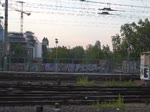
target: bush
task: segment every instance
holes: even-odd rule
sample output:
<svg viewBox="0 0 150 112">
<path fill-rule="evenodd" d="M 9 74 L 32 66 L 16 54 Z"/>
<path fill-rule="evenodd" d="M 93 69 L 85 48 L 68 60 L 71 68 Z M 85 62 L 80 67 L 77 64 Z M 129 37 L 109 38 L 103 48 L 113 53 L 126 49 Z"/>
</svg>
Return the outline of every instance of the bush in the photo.
<svg viewBox="0 0 150 112">
<path fill-rule="evenodd" d="M 87 76 L 83 76 L 85 77 L 81 77 L 77 79 L 77 85 L 82 86 L 89 86 L 96 85 L 95 81 L 89 81 Z"/>
</svg>

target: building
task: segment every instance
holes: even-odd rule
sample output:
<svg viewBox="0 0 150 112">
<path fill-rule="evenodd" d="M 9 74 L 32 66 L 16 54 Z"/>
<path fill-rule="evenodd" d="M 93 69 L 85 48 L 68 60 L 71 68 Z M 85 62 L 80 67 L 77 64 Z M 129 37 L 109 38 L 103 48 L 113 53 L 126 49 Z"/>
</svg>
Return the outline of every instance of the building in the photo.
<svg viewBox="0 0 150 112">
<path fill-rule="evenodd" d="M 9 32 L 8 35 L 8 40 L 9 44 L 8 42 L 9 46 L 11 46 L 11 44 L 16 43 L 14 44 L 18 44 L 25 47 L 26 45 L 26 39 L 24 37 L 23 33 L 13 32 Z"/>
<path fill-rule="evenodd" d="M 14 62 L 19 62 L 21 63 L 26 61 L 27 54 L 26 43 L 26 38 L 25 40 L 24 35 L 23 33 L 13 32 L 9 32 L 8 35 L 8 51 L 9 61 Z"/>
<path fill-rule="evenodd" d="M 49 42 L 47 38 L 45 36 L 42 41 L 42 45 L 44 46 L 48 46 L 49 44 Z"/>
<path fill-rule="evenodd" d="M 43 60 L 47 60 L 48 56 L 47 51 L 48 53 L 48 48 L 49 42 L 47 38 L 45 36 L 42 41 L 42 52 L 43 62 L 46 62 Z"/>
<path fill-rule="evenodd" d="M 13 32 L 9 32 L 8 34 L 9 48 L 9 54 L 11 57 L 15 57 L 17 58 L 21 57 L 24 58 L 23 62 L 29 62 L 29 63 L 33 61 L 38 59 L 40 61 L 42 58 L 42 43 L 39 42 L 37 38 L 34 34 L 33 32 L 28 31 L 24 33 Z"/>
<path fill-rule="evenodd" d="M 31 60 L 36 60 L 41 61 L 42 57 L 42 45 L 38 40 L 36 36 L 35 36 L 33 32 L 29 31 L 27 31 L 24 33 L 24 37 L 26 38 L 26 43 L 27 45 L 26 46 L 28 50 L 28 56 L 34 58 Z"/>
<path fill-rule="evenodd" d="M 99 49 L 101 49 L 101 45 L 100 41 L 96 41 L 95 46 Z"/>
<path fill-rule="evenodd" d="M 92 44 L 88 44 L 86 47 L 86 49 L 93 48 L 93 45 Z"/>
</svg>

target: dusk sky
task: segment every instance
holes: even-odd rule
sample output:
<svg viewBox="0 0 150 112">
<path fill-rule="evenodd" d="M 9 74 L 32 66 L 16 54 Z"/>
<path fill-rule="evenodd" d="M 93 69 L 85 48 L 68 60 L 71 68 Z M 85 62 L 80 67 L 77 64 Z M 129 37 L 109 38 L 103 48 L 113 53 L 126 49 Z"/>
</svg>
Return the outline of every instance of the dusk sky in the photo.
<svg viewBox="0 0 150 112">
<path fill-rule="evenodd" d="M 55 47 L 55 38 L 58 38 L 59 44 L 58 42 L 59 47 L 63 45 L 71 48 L 77 46 L 82 46 L 85 48 L 87 44 L 94 44 L 98 39 L 102 45 L 108 44 L 111 48 L 111 36 L 115 35 L 115 34 L 120 32 L 120 26 L 126 23 L 136 22 L 140 19 L 150 18 L 150 0 L 87 0 L 83 1 L 77 0 L 21 0 L 26 3 L 24 3 L 24 12 L 29 12 L 31 13 L 30 17 L 24 14 L 24 24 L 23 31 L 30 31 L 34 32 L 40 42 L 42 41 L 43 37 L 47 37 L 49 40 L 49 47 Z M 8 30 L 11 31 L 20 32 L 20 13 L 14 10 L 15 9 L 21 10 L 20 4 L 13 0 L 9 0 L 9 19 Z M 112 11 L 108 12 L 112 15 L 107 15 L 97 14 L 103 12 L 103 10 L 99 10 L 97 9 L 110 8 L 119 11 Z M 1 15 L 4 16 L 4 11 L 1 6 Z M 1 0 L 1 4 L 5 2 L 4 0 Z"/>
</svg>

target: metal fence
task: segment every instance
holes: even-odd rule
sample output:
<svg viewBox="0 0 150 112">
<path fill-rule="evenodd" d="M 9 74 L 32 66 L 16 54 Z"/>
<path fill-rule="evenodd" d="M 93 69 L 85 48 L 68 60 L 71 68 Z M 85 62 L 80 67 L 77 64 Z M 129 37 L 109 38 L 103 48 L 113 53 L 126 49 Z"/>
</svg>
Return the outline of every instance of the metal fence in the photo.
<svg viewBox="0 0 150 112">
<path fill-rule="evenodd" d="M 0 41 L 0 70 L 2 70 L 3 60 L 3 43 L 1 39 Z"/>
<path fill-rule="evenodd" d="M 2 55 L 3 51 L 2 53 L 2 49 L 0 49 L 0 70 L 2 71 L 3 60 Z"/>
<path fill-rule="evenodd" d="M 139 61 L 131 60 L 109 60 L 87 59 L 51 59 L 47 59 L 43 60 L 43 63 L 37 61 L 29 62 L 27 58 L 10 58 L 8 62 L 8 70 L 11 71 L 18 71 L 35 72 L 73 72 L 75 73 L 80 72 L 80 73 L 84 72 L 105 73 L 129 73 L 138 74 L 140 70 L 140 63 Z"/>
</svg>

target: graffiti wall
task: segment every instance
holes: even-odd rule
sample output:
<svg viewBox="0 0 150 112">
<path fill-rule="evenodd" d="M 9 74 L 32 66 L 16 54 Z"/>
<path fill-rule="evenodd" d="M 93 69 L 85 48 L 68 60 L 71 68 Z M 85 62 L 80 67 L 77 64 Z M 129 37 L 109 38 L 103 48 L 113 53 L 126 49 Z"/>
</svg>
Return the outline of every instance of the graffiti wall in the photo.
<svg viewBox="0 0 150 112">
<path fill-rule="evenodd" d="M 110 65 L 108 65 L 105 63 L 101 64 L 45 64 L 45 71 L 48 72 L 58 71 L 59 72 L 110 72 L 111 70 L 111 69 Z"/>
<path fill-rule="evenodd" d="M 56 64 L 52 63 L 44 64 L 36 64 L 38 63 L 32 64 L 12 64 L 9 66 L 9 70 L 12 71 L 25 71 L 40 72 L 57 72 L 55 71 L 60 72 L 111 72 L 112 68 L 111 66 L 113 66 L 106 61 L 105 62 L 103 62 L 99 64 L 66 64 L 62 63 Z"/>
<path fill-rule="evenodd" d="M 77 64 L 69 63 L 71 64 L 59 63 L 58 64 L 50 63 L 44 64 L 40 63 L 24 64 L 12 64 L 9 66 L 9 70 L 12 71 L 19 71 L 36 72 L 75 72 L 73 73 L 77 72 L 79 73 L 86 72 L 90 73 L 91 72 L 108 73 L 116 71 L 124 72 L 128 73 L 139 72 L 139 63 L 133 62 L 127 63 L 126 61 L 122 61 L 122 63 L 120 67 L 119 66 L 119 70 L 117 65 L 116 67 L 115 64 L 111 61 L 103 61 L 97 64 Z"/>
<path fill-rule="evenodd" d="M 128 73 L 139 73 L 140 71 L 140 65 L 139 61 L 133 61 L 127 62 L 129 61 L 123 61 L 122 64 L 123 64 L 122 68 L 123 72 Z"/>
</svg>

